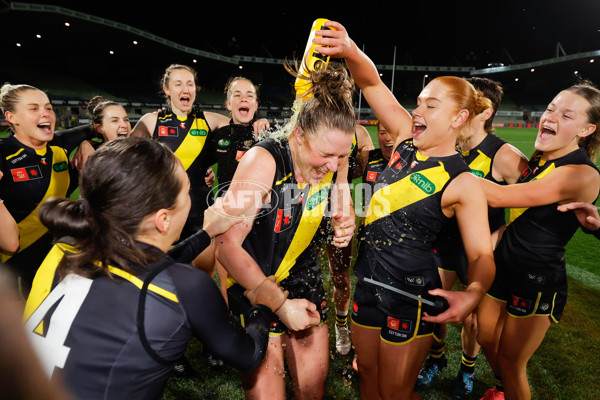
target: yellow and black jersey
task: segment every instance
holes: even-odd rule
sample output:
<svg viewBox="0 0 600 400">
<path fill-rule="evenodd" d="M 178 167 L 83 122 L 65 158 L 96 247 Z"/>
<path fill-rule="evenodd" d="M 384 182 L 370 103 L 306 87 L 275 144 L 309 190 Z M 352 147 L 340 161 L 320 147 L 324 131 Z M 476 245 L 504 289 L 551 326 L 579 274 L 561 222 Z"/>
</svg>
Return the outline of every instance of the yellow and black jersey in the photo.
<svg viewBox="0 0 600 400">
<path fill-rule="evenodd" d="M 542 206 L 514 209 L 510 209 L 508 225 L 495 252 L 497 267 L 498 271 L 509 268 L 515 272 L 520 269 L 524 271 L 531 271 L 534 276 L 536 271 L 555 271 L 562 276 L 565 272 L 565 265 L 564 254 L 566 245 L 580 225 L 573 212 L 561 212 L 557 210 L 558 204 L 554 203 Z M 524 171 L 519 179 L 519 183 L 540 179 L 549 179 L 545 176 L 555 169 L 567 165 L 588 165 L 598 170 L 597 166 L 591 161 L 583 149 L 579 149 L 560 158 L 549 161 L 542 160 L 542 154 L 537 154 L 530 160 L 528 168 Z"/>
<path fill-rule="evenodd" d="M 441 207 L 442 194 L 449 183 L 458 175 L 470 171 L 459 153 L 445 157 L 428 157 L 421 155 L 410 139 L 399 144 L 384 170 L 379 174 L 377 181 L 385 185 L 375 191 L 366 212 L 358 258 L 355 265 L 355 273 L 359 278 L 370 277 L 385 283 L 396 282 L 410 285 L 414 277 L 423 275 L 433 271 L 437 274 L 433 260 L 433 245 L 439 233 L 452 220 L 443 214 Z M 418 283 L 413 282 L 416 287 L 424 283 L 421 278 Z"/>
<path fill-rule="evenodd" d="M 230 124 L 215 130 L 212 136 L 213 146 L 218 164 L 217 175 L 218 185 L 219 183 L 218 191 L 220 195 L 225 193 L 233 177 L 241 158 L 257 141 L 254 134 L 253 125 L 253 120 L 247 125 L 235 124 L 230 120 Z"/>
<path fill-rule="evenodd" d="M 459 230 L 455 220 L 441 235 L 435 246 L 435 257 L 438 268 L 457 272 L 459 279 L 463 284 L 467 284 L 467 261 Z M 489 133 L 479 145 L 469 151 L 462 151 L 462 155 L 474 175 L 491 181 L 501 185 L 506 185 L 506 182 L 500 182 L 494 179 L 492 175 L 493 162 L 496 154 L 501 147 L 507 143 L 505 140 Z M 506 223 L 505 208 L 500 208 L 488 207 L 488 219 L 491 233 L 495 231 Z"/>
<path fill-rule="evenodd" d="M 144 268 L 137 266 L 126 270 L 146 270 L 138 276 L 116 266 L 109 266 L 110 275 L 90 279 L 70 272 L 61 281 L 55 272 L 65 253 L 76 251 L 66 243 L 59 242 L 47 256 L 35 280 L 25 311 L 26 329 L 48 375 L 59 380 L 76 399 L 160 399 L 166 382 L 175 361 L 182 357 L 190 340 L 196 336 L 215 356 L 243 372 L 250 372 L 262 361 L 266 348 L 272 313 L 266 306 L 256 305 L 246 321 L 246 327 L 242 328 L 230 318 L 224 299 L 211 277 L 191 265 L 179 263 L 167 255 Z M 145 251 L 160 251 L 150 246 L 140 244 Z"/>
<path fill-rule="evenodd" d="M 382 183 L 378 183 L 378 178 L 387 165 L 388 161 L 384 157 L 380 148 L 378 148 L 370 151 L 362 178 L 363 190 L 363 208 L 367 208 L 373 193 L 377 187 L 384 184 Z"/>
<path fill-rule="evenodd" d="M 182 233 L 182 239 L 202 228 L 204 210 L 213 203 L 212 190 L 205 184 L 206 170 L 216 162 L 216 154 L 211 142 L 212 132 L 205 118 L 204 113 L 194 109 L 188 116 L 178 116 L 170 109 L 159 111 L 157 118 L 157 123 L 153 134 L 154 138 L 168 145 L 175 154 L 181 161 L 190 179 L 190 194 L 192 205 L 186 225 Z"/>
<path fill-rule="evenodd" d="M 243 243 L 243 247 L 256 261 L 266 275 L 275 275 L 278 281 L 285 287 L 293 281 L 296 274 L 307 268 L 313 269 L 320 276 L 318 268 L 317 251 L 319 244 L 314 238 L 327 212 L 331 185 L 335 175 L 329 171 L 319 184 L 313 185 L 298 183 L 295 178 L 292 160 L 287 140 L 280 141 L 265 139 L 255 145 L 265 148 L 272 154 L 276 164 L 276 172 L 271 189 L 271 202 L 262 208 L 254 223 L 253 227 Z"/>
<path fill-rule="evenodd" d="M 76 173 L 70 168 L 68 155 L 84 140 L 89 139 L 91 134 L 87 132 L 64 135 L 57 133 L 54 139 L 44 149 L 36 150 L 25 145 L 15 138 L 12 134 L 0 140 L 0 169 L 3 175 L 0 181 L 0 195 L 10 213 L 18 224 L 20 237 L 20 247 L 15 255 L 0 253 L 0 260 L 14 269 L 28 286 L 33 279 L 35 272 L 50 248 L 52 239 L 38 217 L 39 206 L 49 197 L 68 197 L 77 184 Z"/>
<path fill-rule="evenodd" d="M 355 130 L 354 134 L 353 139 L 351 146 L 351 151 L 348 157 L 348 183 L 352 182 L 353 178 L 354 171 L 357 167 L 359 150 L 358 145 L 358 140 L 357 135 Z"/>
<path fill-rule="evenodd" d="M 506 185 L 506 182 L 500 182 L 495 180 L 492 175 L 493 164 L 495 155 L 502 146 L 508 142 L 503 139 L 489 133 L 480 144 L 469 151 L 463 151 L 462 154 L 472 173 L 477 176 L 501 185 Z M 488 207 L 488 217 L 491 231 L 493 232 L 505 224 L 505 208 L 498 208 Z"/>
</svg>

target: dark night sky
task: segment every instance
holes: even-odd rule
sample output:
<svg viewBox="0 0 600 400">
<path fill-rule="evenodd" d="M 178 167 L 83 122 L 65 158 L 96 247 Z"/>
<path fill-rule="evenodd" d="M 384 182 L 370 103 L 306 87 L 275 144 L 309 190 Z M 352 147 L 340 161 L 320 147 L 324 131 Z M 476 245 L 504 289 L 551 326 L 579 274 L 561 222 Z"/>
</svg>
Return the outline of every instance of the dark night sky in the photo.
<svg viewBox="0 0 600 400">
<path fill-rule="evenodd" d="M 49 0 L 36 3 L 55 5 L 125 23 L 186 46 L 228 56 L 239 55 L 284 58 L 301 57 L 313 20 L 320 17 L 336 20 L 344 24 L 357 44 L 378 64 L 392 64 L 396 48 L 396 64 L 470 66 L 483 69 L 489 63 L 517 64 L 555 57 L 558 42 L 567 54 L 600 50 L 600 0 L 500 0 L 494 3 L 463 1 L 398 2 L 370 1 L 360 8 L 352 7 L 349 2 L 330 2 L 326 5 L 295 2 L 290 7 L 279 1 L 256 2 L 254 7 L 237 6 L 235 2 L 216 2 L 209 7 L 203 2 L 170 0 L 161 7 L 149 6 L 150 2 L 106 1 L 59 2 Z M 0 1 L 1 44 L 4 55 L 0 68 L 0 80 L 16 83 L 18 79 L 41 82 L 66 77 L 73 80 L 90 82 L 116 95 L 126 92 L 148 97 L 156 94 L 161 71 L 172 62 L 191 64 L 192 56 L 142 39 L 137 47 L 132 45 L 133 35 L 118 30 L 56 14 L 8 10 L 7 1 Z M 592 65 L 586 60 L 563 64 L 547 69 L 545 78 L 541 67 L 535 80 L 531 75 L 520 78 L 520 85 L 530 91 L 557 90 L 550 82 L 558 86 L 570 84 L 573 69 L 581 70 L 583 75 L 600 83 L 599 61 Z M 222 87 L 228 75 L 239 74 L 237 66 L 198 58 L 199 83 L 206 88 L 216 90 Z M 290 79 L 280 66 L 264 66 L 255 64 L 247 66 L 243 73 L 263 84 L 263 88 L 289 85 Z M 518 73 L 489 76 L 511 86 Z M 398 84 L 399 96 L 415 97 L 417 93 L 412 88 Z M 395 80 L 418 79 L 414 74 L 397 73 Z M 68 18 L 72 25 L 67 29 L 63 24 Z M 34 38 L 39 32 L 43 39 Z"/>
</svg>

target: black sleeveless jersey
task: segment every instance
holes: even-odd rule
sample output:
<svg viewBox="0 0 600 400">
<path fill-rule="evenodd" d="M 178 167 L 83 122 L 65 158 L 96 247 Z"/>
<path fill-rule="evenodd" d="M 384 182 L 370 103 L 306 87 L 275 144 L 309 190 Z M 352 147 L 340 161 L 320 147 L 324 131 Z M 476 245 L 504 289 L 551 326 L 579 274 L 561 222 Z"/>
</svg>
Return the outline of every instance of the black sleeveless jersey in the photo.
<svg viewBox="0 0 600 400">
<path fill-rule="evenodd" d="M 498 184 L 506 185 L 506 182 L 497 182 L 492 176 L 492 170 L 495 155 L 502 146 L 508 142 L 503 139 L 489 133 L 480 144 L 469 151 L 461 152 L 472 173 L 477 176 L 491 181 Z M 498 208 L 488 207 L 488 216 L 491 232 L 493 232 L 506 223 L 505 218 L 505 208 Z"/>
<path fill-rule="evenodd" d="M 23 144 L 12 134 L 0 140 L 0 166 L 3 176 L 0 180 L 0 196 L 4 201 L 6 207 L 19 226 L 20 244 L 18 252 L 13 255 L 0 252 L 0 260 L 15 270 L 27 284 L 31 284 L 36 271 L 51 246 L 52 237 L 41 223 L 38 216 L 39 206 L 49 197 L 68 197 L 77 184 L 76 171 L 70 168 L 68 155 L 84 140 L 91 139 L 92 135 L 88 130 L 66 133 L 56 132 L 54 138 L 43 150 L 36 150 Z"/>
<path fill-rule="evenodd" d="M 217 175 L 218 185 L 219 183 L 218 192 L 220 196 L 225 193 L 233 177 L 241 158 L 257 141 L 254 136 L 253 121 L 250 122 L 249 125 L 235 124 L 231 121 L 229 125 L 220 128 L 214 131 L 212 138 L 213 146 L 216 153 L 216 160 L 218 164 Z"/>
<path fill-rule="evenodd" d="M 205 184 L 206 170 L 216 162 L 215 152 L 210 144 L 212 133 L 204 116 L 204 112 L 193 110 L 189 115 L 181 117 L 173 113 L 171 109 L 159 111 L 157 118 L 157 123 L 153 134 L 154 138 L 168 145 L 175 154 L 181 160 L 190 180 L 190 194 L 192 205 L 187 223 L 182 234 L 182 239 L 202 228 L 203 214 L 204 210 L 212 204 L 212 190 Z"/>
<path fill-rule="evenodd" d="M 507 268 L 518 269 L 522 266 L 534 270 L 556 271 L 562 274 L 565 268 L 564 254 L 566 245 L 580 225 L 573 212 L 561 212 L 557 210 L 557 203 L 542 206 L 516 209 L 511 209 L 507 227 L 495 252 L 496 263 L 498 269 Z M 530 160 L 529 165 L 519 179 L 519 183 L 540 179 L 549 179 L 545 176 L 554 169 L 567 165 L 588 165 L 598 170 L 597 166 L 591 161 L 583 149 L 579 149 L 555 160 L 545 161 L 541 159 L 542 154 L 537 154 Z"/>
<path fill-rule="evenodd" d="M 358 146 L 358 140 L 357 135 L 355 130 L 354 134 L 353 139 L 351 146 L 351 151 L 348 157 L 348 183 L 352 183 L 354 171 L 357 167 L 357 160 L 359 151 Z"/>
<path fill-rule="evenodd" d="M 435 246 L 437 253 L 436 257 L 440 259 L 438 267 L 445 269 L 451 269 L 457 272 L 462 282 L 466 284 L 467 260 L 464 254 L 464 248 L 455 219 L 452 223 L 441 235 Z M 481 143 L 469 151 L 462 151 L 462 155 L 474 175 L 491 181 L 501 185 L 506 185 L 506 182 L 498 182 L 493 178 L 492 173 L 494 158 L 499 149 L 507 142 L 503 139 L 489 133 Z M 503 208 L 488 207 L 488 219 L 491 233 L 495 231 L 502 226 L 506 224 L 505 209 Z"/>
<path fill-rule="evenodd" d="M 410 139 L 399 144 L 386 167 L 378 178 L 378 182 L 386 184 L 374 193 L 366 213 L 358 256 L 355 266 L 355 273 L 360 278 L 371 277 L 382 282 L 404 281 L 407 274 L 434 269 L 433 254 L 433 245 L 440 231 L 452 220 L 444 215 L 441 208 L 441 198 L 446 187 L 457 175 L 470 171 L 459 153 L 445 157 L 427 157 L 420 154 Z"/>
<path fill-rule="evenodd" d="M 374 192 L 379 186 L 383 185 L 383 183 L 378 183 L 378 179 L 385 168 L 388 162 L 383 156 L 381 149 L 378 148 L 370 151 L 362 178 L 362 193 L 363 209 L 367 207 Z"/>
<path fill-rule="evenodd" d="M 317 251 L 320 242 L 314 239 L 327 211 L 330 189 L 335 173 L 328 172 L 319 184 L 313 185 L 296 182 L 292 160 L 287 140 L 277 141 L 268 137 L 256 144 L 270 152 L 276 163 L 276 170 L 271 189 L 271 202 L 263 207 L 255 220 L 253 227 L 243 243 L 243 247 L 259 265 L 266 276 L 275 275 L 278 282 L 282 282 L 283 287 L 292 282 L 296 273 L 300 273 L 308 268 L 315 269 L 315 273 L 319 274 L 318 268 Z M 230 277 L 229 285 L 235 283 Z"/>
<path fill-rule="evenodd" d="M 66 251 L 73 251 L 72 247 L 60 242 L 49 253 L 36 277 L 25 311 L 26 327 L 31 341 L 49 376 L 59 379 L 77 399 L 159 399 L 173 365 L 184 353 L 190 340 L 195 337 L 217 357 L 236 368 L 249 373 L 262 361 L 268 340 L 268 329 L 272 314 L 267 307 L 260 305 L 254 307 L 243 329 L 229 315 L 224 299 L 211 277 L 190 265 L 178 263 L 168 256 L 148 266 L 147 271 L 138 275 L 133 275 L 118 267 L 109 266 L 110 275 L 91 279 L 71 273 L 61 280 L 55 274 L 56 268 Z M 140 294 L 144 280 L 152 273 L 158 273 L 150 283 L 144 297 Z M 145 303 L 140 312 L 138 306 L 143 297 Z M 141 326 L 145 335 L 145 341 L 140 334 Z M 144 347 L 144 343 L 150 348 L 154 356 Z"/>
</svg>

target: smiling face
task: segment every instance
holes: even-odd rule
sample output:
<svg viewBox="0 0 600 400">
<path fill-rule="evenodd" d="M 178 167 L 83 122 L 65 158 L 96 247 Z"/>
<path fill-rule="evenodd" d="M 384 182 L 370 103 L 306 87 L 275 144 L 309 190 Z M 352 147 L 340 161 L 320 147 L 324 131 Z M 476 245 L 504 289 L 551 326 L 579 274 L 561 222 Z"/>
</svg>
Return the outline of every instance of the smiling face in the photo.
<svg viewBox="0 0 600 400">
<path fill-rule="evenodd" d="M 170 100 L 171 106 L 176 113 L 185 115 L 189 114 L 192 109 L 196 95 L 196 86 L 194 76 L 190 71 L 183 69 L 175 69 L 170 72 L 167 86 L 163 87 L 163 91 Z"/>
<path fill-rule="evenodd" d="M 5 117 L 11 124 L 17 139 L 22 143 L 35 149 L 41 149 L 45 147 L 47 143 L 53 139 L 56 117 L 51 104 L 46 94 L 39 90 L 26 90 L 21 94 L 13 112 L 9 111 L 5 111 Z"/>
<path fill-rule="evenodd" d="M 560 157 L 569 153 L 575 150 L 579 147 L 578 143 L 579 139 L 593 132 L 595 125 L 589 123 L 587 111 L 590 106 L 589 102 L 584 98 L 572 92 L 566 90 L 559 93 L 548 106 L 540 119 L 538 134 L 535 143 L 536 150 L 543 151 L 545 159 L 552 159 Z"/>
<path fill-rule="evenodd" d="M 417 107 L 412 111 L 413 121 L 413 131 L 412 133 L 414 145 L 419 149 L 422 154 L 430 156 L 443 156 L 451 154 L 455 151 L 455 145 L 458 133 L 458 129 L 463 122 L 460 118 L 457 119 L 459 112 L 456 103 L 450 98 L 449 87 L 440 81 L 434 80 L 425 87 L 420 94 L 417 100 Z"/>
<path fill-rule="evenodd" d="M 378 133 L 378 142 L 384 158 L 388 161 L 390 159 L 394 149 L 394 142 L 389 133 L 383 125 L 379 124 Z"/>
<path fill-rule="evenodd" d="M 226 103 L 227 108 L 230 112 L 234 123 L 247 125 L 251 122 L 258 107 L 256 88 L 251 82 L 241 79 L 234 82 L 229 89 L 228 94 L 228 99 Z"/>
<path fill-rule="evenodd" d="M 320 128 L 313 134 L 308 134 L 302 133 L 301 128 L 297 127 L 291 140 L 292 152 L 294 155 L 294 163 L 296 178 L 299 182 L 307 182 L 310 184 L 318 184 L 328 172 L 333 172 L 337 171 L 339 165 L 350 153 L 353 137 L 353 132 L 346 132 L 336 129 Z"/>
<path fill-rule="evenodd" d="M 127 113 L 123 107 L 118 105 L 112 105 L 106 107 L 103 111 L 102 124 L 95 124 L 95 128 L 104 138 L 106 142 L 118 139 L 122 139 L 130 136 L 131 130 L 131 125 Z"/>
</svg>

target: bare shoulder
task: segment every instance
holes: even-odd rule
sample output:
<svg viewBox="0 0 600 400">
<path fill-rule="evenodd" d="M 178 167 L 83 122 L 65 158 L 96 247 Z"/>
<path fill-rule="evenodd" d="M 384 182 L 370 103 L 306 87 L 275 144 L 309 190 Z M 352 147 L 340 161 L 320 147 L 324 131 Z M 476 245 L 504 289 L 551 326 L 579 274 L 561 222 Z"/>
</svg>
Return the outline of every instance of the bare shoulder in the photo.
<svg viewBox="0 0 600 400">
<path fill-rule="evenodd" d="M 214 112 L 204 112 L 204 115 L 207 122 L 211 130 L 215 130 L 229 124 L 230 118 L 222 114 Z"/>
<path fill-rule="evenodd" d="M 132 136 L 147 137 L 151 137 L 157 123 L 158 113 L 157 111 L 144 114 L 138 121 L 132 130 L 131 135 Z"/>
</svg>

